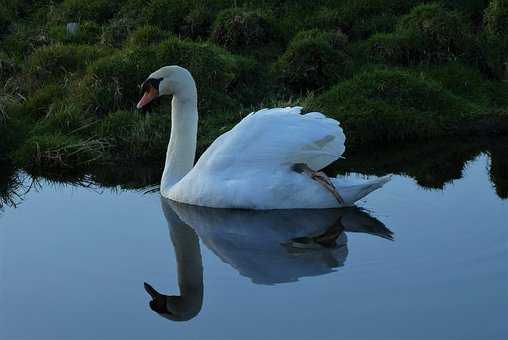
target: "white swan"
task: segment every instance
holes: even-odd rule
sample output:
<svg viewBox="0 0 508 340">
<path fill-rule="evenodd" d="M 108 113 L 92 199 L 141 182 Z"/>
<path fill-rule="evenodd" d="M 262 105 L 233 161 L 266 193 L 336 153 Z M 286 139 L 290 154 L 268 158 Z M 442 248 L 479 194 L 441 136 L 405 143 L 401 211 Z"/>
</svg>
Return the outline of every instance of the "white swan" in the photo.
<svg viewBox="0 0 508 340">
<path fill-rule="evenodd" d="M 177 202 L 201 206 L 220 208 L 266 209 L 324 208 L 348 206 L 389 181 L 390 175 L 367 181 L 348 181 L 336 178 L 329 178 L 317 171 L 338 159 L 344 151 L 345 137 L 338 122 L 317 112 L 301 114 L 301 107 L 296 107 L 265 109 L 249 114 L 232 129 L 216 139 L 194 166 L 198 123 L 197 94 L 195 83 L 189 71 L 179 66 L 166 66 L 151 74 L 142 86 L 144 94 L 136 107 L 143 108 L 158 96 L 172 95 L 172 127 L 161 184 L 161 195 Z"/>
</svg>

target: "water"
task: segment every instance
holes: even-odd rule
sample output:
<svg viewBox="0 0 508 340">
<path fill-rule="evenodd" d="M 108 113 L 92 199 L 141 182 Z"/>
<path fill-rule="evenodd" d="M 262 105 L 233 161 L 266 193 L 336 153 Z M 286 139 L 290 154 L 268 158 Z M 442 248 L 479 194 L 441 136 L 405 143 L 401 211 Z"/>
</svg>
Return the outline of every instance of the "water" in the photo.
<svg viewBox="0 0 508 340">
<path fill-rule="evenodd" d="M 373 193 L 358 204 L 365 209 L 329 210 L 319 214 L 312 212 L 282 212 L 260 213 L 189 208 L 161 201 L 157 193 L 144 194 L 144 190 L 61 184 L 45 180 L 32 181 L 25 173 L 13 173 L 2 180 L 3 209 L 0 213 L 0 339 L 397 339 L 508 339 L 508 233 L 507 168 L 498 149 L 479 147 L 439 156 L 450 161 L 441 168 L 428 162 L 443 164 L 419 148 L 412 159 L 407 152 L 384 157 L 382 152 L 376 153 L 383 161 L 368 166 L 353 157 L 343 162 L 342 172 L 383 173 L 388 171 L 408 175 L 397 175 L 383 189 Z M 142 285 L 146 281 L 161 293 L 174 296 L 163 318 L 149 307 L 150 298 Z M 331 247 L 316 245 L 312 238 L 320 235 L 323 243 L 336 239 Z"/>
</svg>

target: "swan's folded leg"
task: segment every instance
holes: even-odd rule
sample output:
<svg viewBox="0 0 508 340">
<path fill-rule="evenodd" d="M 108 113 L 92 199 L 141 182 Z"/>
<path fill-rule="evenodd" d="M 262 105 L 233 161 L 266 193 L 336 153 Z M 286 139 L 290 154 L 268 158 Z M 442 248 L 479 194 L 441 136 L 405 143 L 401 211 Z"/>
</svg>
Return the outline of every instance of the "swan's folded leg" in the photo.
<svg viewBox="0 0 508 340">
<path fill-rule="evenodd" d="M 286 243 L 282 244 L 294 248 L 310 249 L 329 248 L 335 248 L 337 239 L 340 235 L 345 229 L 342 223 L 342 215 L 337 221 L 332 224 L 322 233 L 318 235 L 314 236 L 307 236 L 295 238 L 290 240 Z"/>
<path fill-rule="evenodd" d="M 336 199 L 343 206 L 345 202 L 329 178 L 324 172 L 316 171 L 312 170 L 307 164 L 301 163 L 297 163 L 292 166 L 293 170 L 299 173 L 303 173 L 307 175 L 312 179 L 316 181 L 321 184 L 324 188 L 333 194 Z"/>
<path fill-rule="evenodd" d="M 338 237 L 345 229 L 342 223 L 342 215 L 335 223 L 329 226 L 325 232 L 321 234 L 314 237 L 313 238 L 314 242 L 315 242 L 329 248 L 334 246 Z"/>
<path fill-rule="evenodd" d="M 336 199 L 341 205 L 345 205 L 345 202 L 333 184 L 329 178 L 325 173 L 321 172 L 314 172 L 312 176 L 312 180 L 313 179 L 321 184 L 329 191 L 333 194 Z"/>
</svg>

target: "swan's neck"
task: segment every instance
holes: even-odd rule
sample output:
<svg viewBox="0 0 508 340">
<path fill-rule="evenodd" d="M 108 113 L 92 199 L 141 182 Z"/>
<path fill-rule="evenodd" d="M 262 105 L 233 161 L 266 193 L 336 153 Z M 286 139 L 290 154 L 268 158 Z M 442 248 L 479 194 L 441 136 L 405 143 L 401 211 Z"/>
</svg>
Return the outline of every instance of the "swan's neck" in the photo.
<svg viewBox="0 0 508 340">
<path fill-rule="evenodd" d="M 172 186 L 182 179 L 193 167 L 195 158 L 196 148 L 198 122 L 197 101 L 197 97 L 195 87 L 193 87 L 182 96 L 175 94 L 172 100 L 172 107 L 171 122 L 172 122 L 170 139 L 167 151 L 165 165 L 161 183 L 161 192 L 163 196 L 166 196 Z"/>
</svg>

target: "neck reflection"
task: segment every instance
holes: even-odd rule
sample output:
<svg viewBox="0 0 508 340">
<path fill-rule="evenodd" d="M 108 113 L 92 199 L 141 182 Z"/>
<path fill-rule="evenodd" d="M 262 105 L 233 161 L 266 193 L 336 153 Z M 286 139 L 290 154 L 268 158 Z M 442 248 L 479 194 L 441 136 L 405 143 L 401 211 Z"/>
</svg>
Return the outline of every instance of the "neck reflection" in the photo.
<svg viewBox="0 0 508 340">
<path fill-rule="evenodd" d="M 199 313 L 202 307 L 203 297 L 203 269 L 198 236 L 193 229 L 179 219 L 168 203 L 167 199 L 161 198 L 161 203 L 164 214 L 167 221 L 171 239 L 174 248 L 177 266 L 177 273 L 180 295 L 165 295 L 158 292 L 150 285 L 145 282 L 145 289 L 152 298 L 150 302 L 150 308 L 161 316 L 174 321 L 186 321 L 191 319 Z"/>
</svg>

